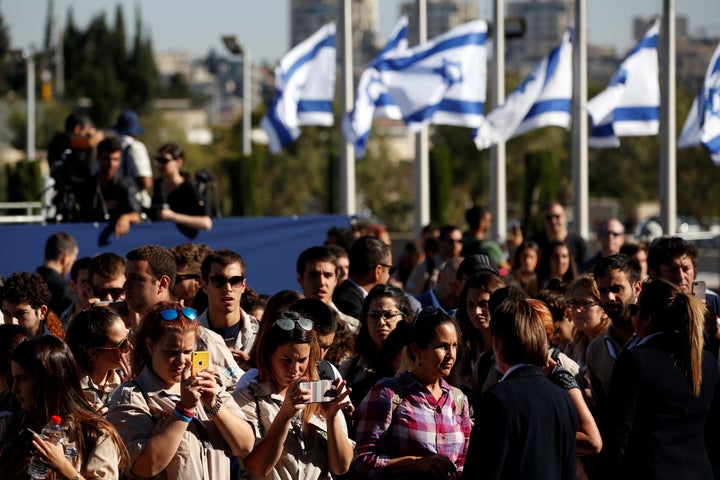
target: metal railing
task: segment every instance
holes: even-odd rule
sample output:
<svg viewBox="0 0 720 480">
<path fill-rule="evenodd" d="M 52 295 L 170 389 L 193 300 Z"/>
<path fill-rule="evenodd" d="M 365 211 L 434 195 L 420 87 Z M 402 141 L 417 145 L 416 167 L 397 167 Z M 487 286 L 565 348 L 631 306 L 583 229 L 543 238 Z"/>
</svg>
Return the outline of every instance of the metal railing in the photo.
<svg viewBox="0 0 720 480">
<path fill-rule="evenodd" d="M 29 223 L 44 223 L 46 220 L 45 208 L 42 202 L 0 202 L 0 224 Z"/>
</svg>

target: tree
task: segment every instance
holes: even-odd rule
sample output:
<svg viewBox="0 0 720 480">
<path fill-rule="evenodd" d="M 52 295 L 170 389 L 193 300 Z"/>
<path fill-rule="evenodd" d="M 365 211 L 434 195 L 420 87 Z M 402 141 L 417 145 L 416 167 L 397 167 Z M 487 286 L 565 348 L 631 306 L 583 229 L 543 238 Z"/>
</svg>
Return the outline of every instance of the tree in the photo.
<svg viewBox="0 0 720 480">
<path fill-rule="evenodd" d="M 0 12 L 0 94 L 6 94 L 8 87 L 8 81 L 9 67 L 7 58 L 10 48 L 10 40 L 7 27 L 3 16 Z"/>
</svg>

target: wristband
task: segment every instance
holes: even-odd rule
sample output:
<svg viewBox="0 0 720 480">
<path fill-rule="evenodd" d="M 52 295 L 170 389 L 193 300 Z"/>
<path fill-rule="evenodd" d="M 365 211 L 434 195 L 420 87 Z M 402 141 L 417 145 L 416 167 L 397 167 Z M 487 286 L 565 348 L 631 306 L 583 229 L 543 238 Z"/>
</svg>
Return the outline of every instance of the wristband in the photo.
<svg viewBox="0 0 720 480">
<path fill-rule="evenodd" d="M 175 408 L 172 413 L 178 418 L 183 421 L 187 423 L 189 423 L 192 421 L 192 417 L 185 416 L 185 415 L 176 408 Z"/>
<path fill-rule="evenodd" d="M 175 406 L 176 409 L 185 416 L 187 417 L 194 418 L 195 414 L 195 412 L 196 411 L 187 409 L 180 401 L 178 401 Z"/>
<path fill-rule="evenodd" d="M 220 409 L 223 403 L 222 398 L 221 400 L 220 396 L 216 395 L 215 400 L 215 404 L 212 409 L 207 412 L 211 415 L 216 415 Z"/>
</svg>

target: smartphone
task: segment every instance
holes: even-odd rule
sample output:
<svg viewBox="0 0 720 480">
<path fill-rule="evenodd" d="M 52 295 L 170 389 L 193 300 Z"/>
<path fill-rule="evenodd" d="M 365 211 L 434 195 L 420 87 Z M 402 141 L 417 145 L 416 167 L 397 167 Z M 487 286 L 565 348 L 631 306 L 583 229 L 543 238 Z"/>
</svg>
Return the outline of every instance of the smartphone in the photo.
<svg viewBox="0 0 720 480">
<path fill-rule="evenodd" d="M 121 300 L 119 301 L 101 301 L 94 304 L 94 305 L 107 307 L 113 310 L 119 314 L 117 315 L 124 316 L 128 316 L 128 306 L 126 300 Z"/>
<path fill-rule="evenodd" d="M 706 301 L 706 281 L 694 281 L 692 285 L 692 292 L 694 296 L 701 300 Z"/>
<path fill-rule="evenodd" d="M 314 381 L 302 381 L 298 383 L 298 388 L 309 389 L 311 393 L 311 399 L 306 403 L 316 403 L 329 402 L 337 398 L 337 393 L 332 380 L 316 380 Z"/>
<path fill-rule="evenodd" d="M 191 372 L 194 377 L 198 372 L 209 368 L 209 351 L 195 351 L 192 355 L 192 363 Z"/>
</svg>

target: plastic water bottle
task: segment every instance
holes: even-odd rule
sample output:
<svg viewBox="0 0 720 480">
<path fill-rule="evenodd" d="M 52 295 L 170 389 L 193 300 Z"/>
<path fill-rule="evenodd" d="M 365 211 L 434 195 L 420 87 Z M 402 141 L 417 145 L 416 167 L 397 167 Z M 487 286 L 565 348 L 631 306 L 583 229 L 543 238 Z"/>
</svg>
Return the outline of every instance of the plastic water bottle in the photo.
<svg viewBox="0 0 720 480">
<path fill-rule="evenodd" d="M 62 422 L 62 418 L 60 416 L 54 415 L 41 431 L 41 435 L 45 440 L 55 444 L 62 443 L 65 439 L 65 435 L 61 426 Z M 49 467 L 40 459 L 38 454 L 36 453 L 32 458 L 31 462 L 28 467 L 28 473 L 32 479 L 42 480 L 47 478 L 49 471 Z"/>
</svg>

